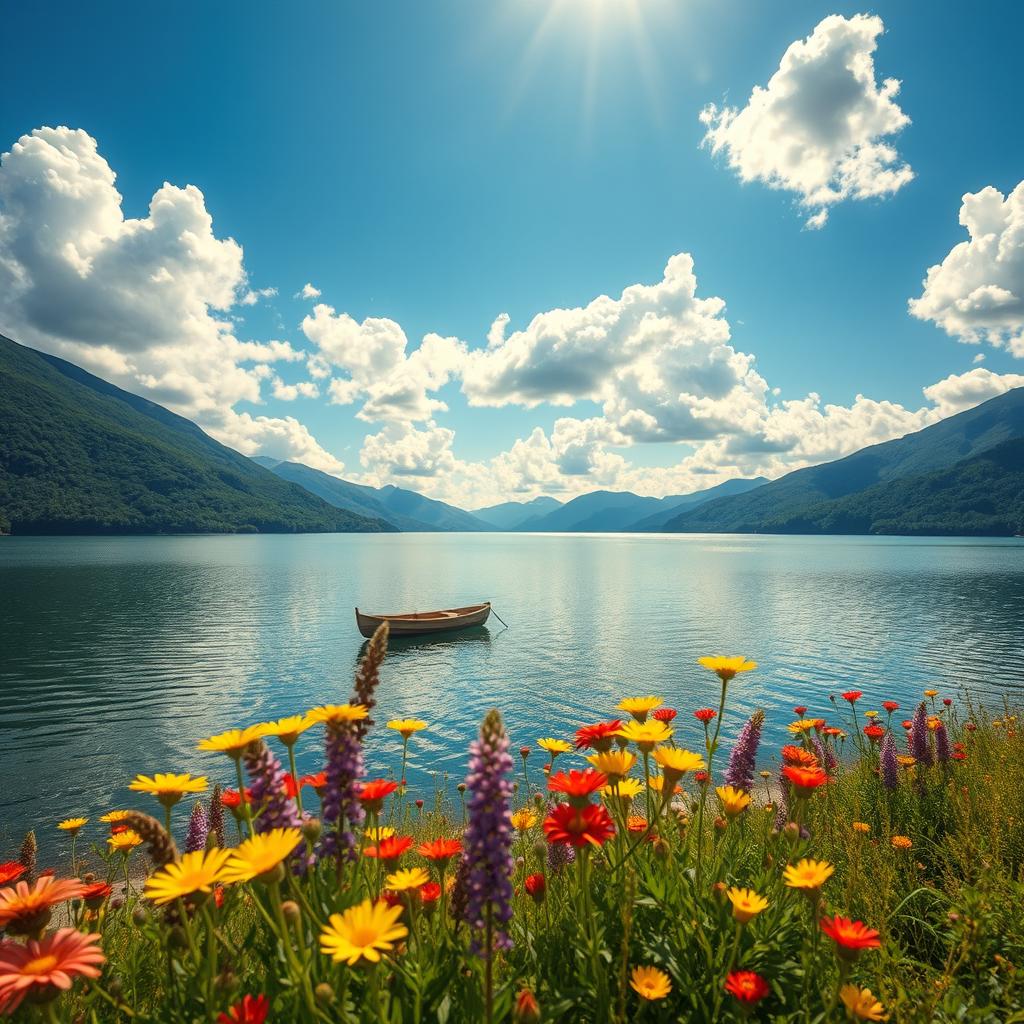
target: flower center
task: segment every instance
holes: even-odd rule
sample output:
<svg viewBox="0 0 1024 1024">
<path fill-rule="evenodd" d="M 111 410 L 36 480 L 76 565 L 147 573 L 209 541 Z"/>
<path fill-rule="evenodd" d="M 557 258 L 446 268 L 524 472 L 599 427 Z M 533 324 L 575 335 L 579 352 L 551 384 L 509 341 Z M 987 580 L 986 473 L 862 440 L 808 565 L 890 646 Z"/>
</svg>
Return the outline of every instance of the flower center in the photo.
<svg viewBox="0 0 1024 1024">
<path fill-rule="evenodd" d="M 357 947 L 367 948 L 375 945 L 378 940 L 378 933 L 373 929 L 368 927 L 358 928 L 358 927 L 353 930 L 351 937 L 352 944 Z"/>
<path fill-rule="evenodd" d="M 53 970 L 58 964 L 58 958 L 53 955 L 45 955 L 28 961 L 21 969 L 22 974 L 39 976 L 47 974 Z"/>
</svg>

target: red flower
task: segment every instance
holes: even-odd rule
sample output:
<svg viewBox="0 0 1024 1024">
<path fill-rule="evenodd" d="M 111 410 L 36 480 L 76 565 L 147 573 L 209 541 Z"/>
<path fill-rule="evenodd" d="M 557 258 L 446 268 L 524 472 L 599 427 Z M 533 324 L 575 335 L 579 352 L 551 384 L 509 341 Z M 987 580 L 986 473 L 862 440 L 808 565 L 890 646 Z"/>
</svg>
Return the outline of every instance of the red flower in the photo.
<svg viewBox="0 0 1024 1024">
<path fill-rule="evenodd" d="M 224 886 L 219 884 L 214 886 L 213 894 L 214 902 L 217 909 L 221 909 L 223 907 L 224 899 Z"/>
<path fill-rule="evenodd" d="M 764 978 L 752 971 L 733 971 L 728 975 L 724 986 L 726 991 L 743 1003 L 754 1005 L 770 993 L 769 985 Z"/>
<path fill-rule="evenodd" d="M 365 783 L 360 787 L 359 798 L 364 807 L 371 811 L 378 811 L 382 808 L 384 799 L 398 788 L 398 783 L 393 781 L 380 779 Z"/>
<path fill-rule="evenodd" d="M 424 805 L 424 800 L 418 797 L 415 801 L 416 809 L 422 809 Z"/>
<path fill-rule="evenodd" d="M 567 804 L 559 804 L 552 811 L 542 824 L 548 842 L 570 844 L 578 849 L 591 845 L 599 847 L 615 833 L 614 824 L 607 810 L 602 806 L 588 804 L 580 809 Z"/>
<path fill-rule="evenodd" d="M 568 773 L 560 772 L 550 776 L 547 783 L 549 791 L 565 793 L 568 797 L 570 802 L 576 805 L 585 805 L 590 795 L 599 791 L 609 783 L 606 774 L 590 769 L 582 771 L 574 769 Z"/>
<path fill-rule="evenodd" d="M 380 897 L 389 907 L 404 906 L 401 893 L 392 890 L 386 889 L 381 892 Z"/>
<path fill-rule="evenodd" d="M 591 748 L 598 751 L 605 751 L 610 750 L 616 735 L 622 724 L 621 719 L 584 726 L 577 730 L 575 737 L 575 744 L 578 749 Z"/>
<path fill-rule="evenodd" d="M 393 836 L 384 839 L 376 846 L 367 846 L 363 852 L 366 857 L 388 861 L 394 861 L 411 848 L 413 841 L 410 837 Z"/>
<path fill-rule="evenodd" d="M 975 723 L 971 722 L 967 722 L 965 725 L 965 729 L 971 732 L 975 731 L 977 727 Z"/>
<path fill-rule="evenodd" d="M 428 907 L 439 899 L 441 892 L 441 887 L 439 883 L 435 882 L 428 882 L 420 888 L 420 894 L 423 904 Z"/>
<path fill-rule="evenodd" d="M 966 761 L 968 757 L 967 753 L 961 750 L 956 750 L 951 755 L 953 760 L 962 761 Z"/>
<path fill-rule="evenodd" d="M 269 1001 L 265 995 L 260 995 L 256 997 L 247 994 L 237 1003 L 226 1012 L 222 1012 L 217 1019 L 218 1024 L 264 1024 L 267 1018 L 270 1007 Z"/>
<path fill-rule="evenodd" d="M 678 713 L 675 709 L 668 707 L 663 707 L 657 709 L 652 712 L 652 717 L 656 720 L 669 723 L 675 719 Z"/>
<path fill-rule="evenodd" d="M 782 768 L 782 774 L 791 782 L 798 797 L 809 797 L 816 788 L 829 782 L 829 776 L 820 767 L 810 768 L 791 765 L 787 765 Z"/>
<path fill-rule="evenodd" d="M 544 873 L 535 873 L 527 876 L 524 882 L 524 886 L 527 893 L 537 902 L 541 902 L 544 896 L 546 887 L 546 879 Z"/>
<path fill-rule="evenodd" d="M 863 695 L 862 691 L 856 690 L 852 690 L 842 693 L 842 698 L 852 704 L 856 703 Z"/>
<path fill-rule="evenodd" d="M 531 748 L 527 746 L 520 747 L 520 753 L 521 757 L 525 760 L 529 757 L 531 752 Z"/>
<path fill-rule="evenodd" d="M 695 718 L 702 723 L 706 724 L 718 715 L 716 710 L 709 708 L 704 708 L 693 712 Z"/>
<path fill-rule="evenodd" d="M 887 700 L 882 702 L 882 706 L 887 712 L 892 713 L 899 709 L 900 706 L 896 701 Z"/>
<path fill-rule="evenodd" d="M 284 778 L 284 790 L 286 795 L 290 798 L 295 799 L 299 788 L 296 784 L 294 777 L 290 774 L 286 774 Z"/>
<path fill-rule="evenodd" d="M 224 788 L 220 795 L 221 804 L 230 810 L 233 810 L 239 807 L 243 801 L 238 791 L 228 788 Z M 251 803 L 252 799 L 252 792 L 250 788 L 246 787 L 244 791 L 244 802 Z"/>
<path fill-rule="evenodd" d="M 106 882 L 101 881 L 84 886 L 81 896 L 87 906 L 91 909 L 98 909 L 112 892 L 112 887 Z"/>
<path fill-rule="evenodd" d="M 904 720 L 901 724 L 904 729 L 908 731 L 912 729 L 913 724 L 912 720 Z"/>
<path fill-rule="evenodd" d="M 821 729 L 823 735 L 834 737 L 839 737 L 845 735 L 841 728 L 833 726 L 826 726 Z"/>
<path fill-rule="evenodd" d="M 117 835 L 129 831 L 129 826 L 125 824 L 117 823 L 112 824 L 110 829 L 111 835 Z"/>
<path fill-rule="evenodd" d="M 882 727 L 876 724 L 870 724 L 864 727 L 863 732 L 872 742 L 878 742 L 885 734 L 886 730 Z"/>
<path fill-rule="evenodd" d="M 4 886 L 17 880 L 25 871 L 25 867 L 18 862 L 14 861 L 0 863 L 0 886 Z"/>
<path fill-rule="evenodd" d="M 835 942 L 837 954 L 844 959 L 855 960 L 863 949 L 880 947 L 879 931 L 870 928 L 860 921 L 853 921 L 836 914 L 835 918 L 823 918 L 820 922 L 821 930 Z"/>
<path fill-rule="evenodd" d="M 781 755 L 784 763 L 788 765 L 793 765 L 808 768 L 815 768 L 819 767 L 818 759 L 815 754 L 800 747 L 793 745 L 786 745 L 781 750 Z"/>
<path fill-rule="evenodd" d="M 446 863 L 453 857 L 461 852 L 463 846 L 459 840 L 440 838 L 432 841 L 420 844 L 417 849 L 417 853 L 429 860 Z"/>
<path fill-rule="evenodd" d="M 707 771 L 701 770 L 694 773 L 694 778 L 697 783 L 702 785 L 707 783 L 709 779 L 709 775 Z"/>
<path fill-rule="evenodd" d="M 795 715 L 799 718 L 803 718 L 807 711 L 808 710 L 806 706 L 797 706 L 793 708 L 793 710 Z"/>
<path fill-rule="evenodd" d="M 319 791 L 325 787 L 327 783 L 326 771 L 321 771 L 316 773 L 304 775 L 300 778 L 300 785 L 304 787 L 309 786 Z"/>
<path fill-rule="evenodd" d="M 524 988 L 517 995 L 512 1015 L 513 1024 L 537 1024 L 541 1019 L 540 1007 L 533 993 L 528 989 Z"/>
<path fill-rule="evenodd" d="M 943 700 L 943 704 L 947 707 L 951 706 L 952 704 L 952 699 L 950 698 L 944 698 Z"/>
</svg>

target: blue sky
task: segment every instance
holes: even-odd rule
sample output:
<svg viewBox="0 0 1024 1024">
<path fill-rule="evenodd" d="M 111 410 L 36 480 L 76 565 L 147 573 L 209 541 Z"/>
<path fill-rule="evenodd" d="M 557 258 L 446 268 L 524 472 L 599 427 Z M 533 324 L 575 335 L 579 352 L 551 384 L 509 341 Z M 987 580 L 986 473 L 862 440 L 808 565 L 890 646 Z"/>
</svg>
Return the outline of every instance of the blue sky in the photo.
<svg viewBox="0 0 1024 1024">
<path fill-rule="evenodd" d="M 104 345 L 104 334 L 131 333 L 131 305 L 110 304 L 118 322 L 87 330 L 72 312 L 81 290 L 61 291 L 52 264 L 9 248 L 45 297 L 0 305 L 0 331 L 51 350 L 180 410 L 240 449 L 299 458 L 372 482 L 394 481 L 469 504 L 548 491 L 562 496 L 604 485 L 673 493 L 740 472 L 778 472 L 908 430 L 1018 382 L 1022 361 L 1012 353 L 1024 319 L 1013 311 L 957 327 L 937 296 L 926 319 L 908 315 L 907 301 L 921 296 L 924 273 L 969 236 L 958 222 L 962 195 L 991 187 L 1008 196 L 1024 176 L 1018 48 L 1024 14 L 1017 3 L 993 3 L 969 12 L 962 4 L 753 3 L 736 0 L 501 0 L 431 3 L 181 4 L 156 16 L 146 5 L 107 3 L 100 8 L 8 6 L 0 46 L 11 89 L 0 111 L 0 151 L 41 126 L 81 128 L 116 175 L 125 218 L 143 218 L 162 183 L 198 186 L 212 220 L 211 240 L 234 239 L 245 251 L 234 292 L 275 288 L 278 294 L 219 310 L 206 293 L 198 299 L 243 342 L 288 341 L 292 357 L 234 361 L 257 380 L 225 393 L 184 383 L 192 358 L 144 360 L 169 334 L 162 326 L 151 344 Z M 402 327 L 411 353 L 429 331 L 480 350 L 497 315 L 509 314 L 508 335 L 544 311 L 585 306 L 598 296 L 660 281 L 670 256 L 691 254 L 698 299 L 721 297 L 734 351 L 750 355 L 769 391 L 744 421 L 701 428 L 623 429 L 631 413 L 651 414 L 634 395 L 620 401 L 592 382 L 556 406 L 536 388 L 529 405 L 508 368 L 479 369 L 473 408 L 460 369 L 428 395 L 449 407 L 421 417 L 356 418 L 366 396 L 341 405 L 328 401 L 328 381 L 352 373 L 344 357 L 317 379 L 297 355 L 318 350 L 300 324 L 316 303 L 294 295 L 309 281 L 338 316 L 385 318 Z M 754 86 L 766 86 L 791 43 L 807 38 L 827 16 L 877 15 L 885 25 L 873 55 L 875 79 L 902 82 L 893 102 L 911 122 L 882 138 L 914 178 L 884 195 L 835 202 L 823 227 L 810 230 L 796 191 L 740 178 L 725 149 L 711 153 L 698 115 L 708 102 L 743 109 Z M 770 408 L 812 394 L 849 409 L 859 394 L 902 409 L 864 410 L 811 442 L 795 442 L 802 420 L 767 427 Z M 970 283 L 1013 291 L 1020 262 Z M 274 398 L 273 380 L 318 387 L 319 397 Z M 18 216 L 42 229 L 51 208 L 24 202 Z M 285 431 L 252 420 L 297 420 L 315 443 Z M 58 326 L 37 313 L 54 302 L 70 310 Z M 112 260 L 102 287 L 116 289 L 126 263 Z M 38 182 L 33 170 L 8 165 L 8 181 Z M 195 318 L 188 294 L 165 315 Z M 958 380 L 930 400 L 921 391 L 952 375 Z M 0 186 L 0 213 L 11 217 L 13 188 Z M 525 346 L 539 379 L 546 371 L 541 350 Z M 672 469 L 714 441 L 689 468 Z"/>
</svg>

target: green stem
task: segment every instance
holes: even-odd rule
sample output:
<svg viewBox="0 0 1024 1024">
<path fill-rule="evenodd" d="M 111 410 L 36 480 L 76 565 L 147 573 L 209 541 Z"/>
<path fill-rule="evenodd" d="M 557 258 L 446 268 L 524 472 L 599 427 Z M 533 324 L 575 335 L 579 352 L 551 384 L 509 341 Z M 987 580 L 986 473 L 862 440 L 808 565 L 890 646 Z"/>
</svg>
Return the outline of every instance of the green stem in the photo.
<svg viewBox="0 0 1024 1024">
<path fill-rule="evenodd" d="M 294 745 L 289 744 L 287 748 L 288 750 L 289 762 L 291 775 L 294 783 L 296 794 L 295 798 L 296 802 L 297 810 L 301 819 L 303 811 L 301 793 L 301 788 L 299 782 L 299 777 L 297 773 L 296 762 L 294 751 Z"/>
<path fill-rule="evenodd" d="M 244 780 L 240 758 L 235 759 L 236 774 L 241 811 L 246 824 L 248 835 L 251 837 L 254 833 L 251 808 L 246 798 Z"/>
</svg>

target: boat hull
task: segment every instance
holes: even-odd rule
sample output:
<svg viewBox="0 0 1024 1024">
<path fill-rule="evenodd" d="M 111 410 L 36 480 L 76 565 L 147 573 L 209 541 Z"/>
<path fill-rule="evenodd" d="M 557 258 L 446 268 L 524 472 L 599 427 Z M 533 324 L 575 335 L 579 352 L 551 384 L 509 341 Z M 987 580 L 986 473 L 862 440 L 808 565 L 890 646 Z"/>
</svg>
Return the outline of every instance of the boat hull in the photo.
<svg viewBox="0 0 1024 1024">
<path fill-rule="evenodd" d="M 438 635 L 485 624 L 490 614 L 491 608 L 488 602 L 483 604 L 433 612 L 392 615 L 370 615 L 355 609 L 357 626 L 363 637 L 370 638 L 383 622 L 388 621 L 390 637 L 394 638 L 416 636 Z"/>
</svg>

